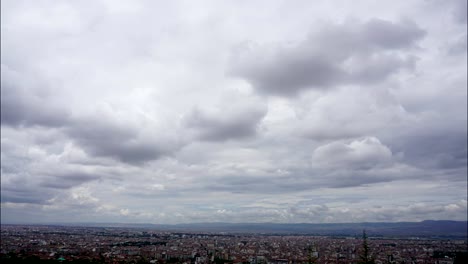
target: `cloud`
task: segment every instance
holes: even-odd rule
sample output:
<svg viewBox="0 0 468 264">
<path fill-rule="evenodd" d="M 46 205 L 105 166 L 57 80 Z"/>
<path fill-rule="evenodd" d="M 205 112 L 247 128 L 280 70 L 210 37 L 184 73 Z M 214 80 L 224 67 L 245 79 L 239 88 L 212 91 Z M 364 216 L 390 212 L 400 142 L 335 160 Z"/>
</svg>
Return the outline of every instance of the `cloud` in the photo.
<svg viewBox="0 0 468 264">
<path fill-rule="evenodd" d="M 92 156 L 113 158 L 126 163 L 139 163 L 154 160 L 162 156 L 170 153 L 179 146 L 176 138 L 168 136 L 167 131 L 162 131 L 157 129 L 147 128 L 150 131 L 138 131 L 138 129 L 130 124 L 115 122 L 112 117 L 104 116 L 91 117 L 78 119 L 72 126 L 65 128 L 65 133 L 79 146 Z M 145 133 L 155 133 L 153 135 Z"/>
<path fill-rule="evenodd" d="M 230 139 L 243 138 L 253 136 L 257 133 L 257 124 L 264 114 L 255 110 L 252 112 L 245 111 L 245 113 L 235 113 L 234 115 L 228 116 L 224 112 L 212 113 L 195 108 L 187 118 L 187 123 L 188 127 L 197 129 L 199 134 L 198 137 L 203 140 L 212 141 L 220 141 Z"/>
<path fill-rule="evenodd" d="M 362 137 L 371 134 L 381 133 L 384 130 L 396 129 L 411 123 L 417 118 L 413 113 L 407 111 L 395 97 L 387 90 L 378 88 L 375 90 L 369 91 L 360 87 L 348 87 L 344 89 L 322 95 L 315 99 L 308 98 L 305 100 L 313 100 L 313 104 L 298 104 L 295 110 L 298 114 L 294 130 L 297 135 L 314 140 L 331 140 Z"/>
<path fill-rule="evenodd" d="M 101 1 L 54 3 L 11 1 L 2 1 L 1 166 L 1 217 L 12 222 L 30 219 L 46 222 L 68 221 L 139 222 L 164 223 L 211 221 L 333 222 L 348 219 L 355 221 L 392 221 L 434 218 L 467 219 L 459 200 L 466 200 L 467 147 L 466 110 L 466 14 L 455 5 L 466 5 L 466 1 L 393 1 L 384 3 L 366 0 L 343 4 L 338 10 L 334 1 L 299 1 L 293 6 L 282 2 L 260 3 L 214 2 L 201 8 L 186 2 L 169 3 Z"/>
<path fill-rule="evenodd" d="M 55 104 L 51 94 L 51 90 L 46 87 L 31 87 L 28 83 L 21 85 L 22 79 L 12 77 L 13 73 L 6 69 L 4 75 L 2 66 L 2 97 L 1 112 L 2 126 L 24 127 L 41 126 L 47 129 L 58 128 L 58 133 L 73 140 L 79 146 L 93 156 L 114 158 L 127 163 L 138 163 L 153 160 L 170 153 L 181 146 L 176 135 L 170 135 L 166 128 L 141 123 L 142 116 L 134 112 L 126 113 L 126 119 L 116 119 L 113 115 L 113 109 L 97 108 L 93 114 L 79 113 L 72 113 L 64 106 Z M 127 118 L 130 114 L 137 119 Z M 145 129 L 141 130 L 141 125 L 146 125 Z"/>
<path fill-rule="evenodd" d="M 37 125 L 51 127 L 59 127 L 66 124 L 70 113 L 55 103 L 52 95 L 53 91 L 39 80 L 28 75 L 24 75 L 9 68 L 3 64 L 1 66 L 1 121 L 2 125 L 23 126 L 30 126 Z"/>
<path fill-rule="evenodd" d="M 463 24 L 467 24 L 467 1 L 459 0 L 455 0 L 453 1 L 455 4 L 453 8 L 453 16 L 456 22 Z"/>
<path fill-rule="evenodd" d="M 378 221 L 395 221 L 395 219 L 401 219 L 402 217 L 410 221 L 419 221 L 429 219 L 434 219 L 443 220 L 449 217 L 452 219 L 463 219 L 462 215 L 467 212 L 466 200 L 461 200 L 454 203 L 446 204 L 429 205 L 428 203 L 421 203 L 402 205 L 395 207 L 388 206 L 371 208 L 363 210 L 360 212 L 356 213 L 356 216 L 368 214 L 372 215 L 372 218 Z"/>
<path fill-rule="evenodd" d="M 467 163 L 467 135 L 466 128 L 462 129 L 456 129 L 452 130 L 448 127 L 441 129 L 428 124 L 421 124 L 421 126 L 413 128 L 418 132 L 410 133 L 404 133 L 394 139 L 392 143 L 396 151 L 404 151 L 405 159 L 407 163 L 416 165 L 420 167 L 446 169 L 466 169 Z"/>
<path fill-rule="evenodd" d="M 466 54 L 467 50 L 467 41 L 468 35 L 465 33 L 466 34 L 462 35 L 455 39 L 451 41 L 448 48 L 447 49 L 448 54 L 450 55 L 457 56 L 461 55 Z"/>
<path fill-rule="evenodd" d="M 314 151 L 308 155 L 308 159 L 301 160 L 299 154 L 291 159 L 298 163 L 292 163 L 285 160 L 278 160 L 270 155 L 251 155 L 256 152 L 244 152 L 244 159 L 239 159 L 237 155 L 224 156 L 222 152 L 216 152 L 209 155 L 215 159 L 212 163 L 198 169 L 202 174 L 196 178 L 196 182 L 188 184 L 193 187 L 184 190 L 190 192 L 202 192 L 206 193 L 217 191 L 235 194 L 291 194 L 304 191 L 317 191 L 323 188 L 346 188 L 371 185 L 387 182 L 397 181 L 408 178 L 427 177 L 435 178 L 435 176 L 424 175 L 425 172 L 404 163 L 400 154 L 394 155 L 389 148 L 374 137 L 366 137 L 348 141 L 336 141 L 316 147 Z M 224 152 L 235 153 L 239 150 L 231 149 Z M 199 175 L 197 171 L 190 172 Z M 279 157 L 288 157 L 283 154 Z M 290 152 L 295 153 L 294 149 Z"/>
<path fill-rule="evenodd" d="M 312 163 L 321 166 L 343 167 L 350 168 L 369 168 L 388 165 L 388 164 L 392 159 L 392 153 L 388 147 L 384 145 L 375 137 L 369 137 L 353 141 L 347 144 L 344 142 L 333 142 L 319 147 L 314 150 L 312 157 Z"/>
<path fill-rule="evenodd" d="M 41 155 L 33 154 L 32 156 L 26 157 L 20 162 L 8 170 L 2 165 L 2 202 L 37 204 L 50 204 L 50 200 L 55 196 L 75 187 L 100 179 L 110 179 L 115 177 L 98 168 L 91 169 L 90 167 L 67 164 L 62 164 L 56 159 L 48 157 L 45 152 Z M 2 163 L 9 163 L 16 158 L 9 153 L 2 152 Z"/>
<path fill-rule="evenodd" d="M 257 91 L 267 94 L 286 96 L 291 96 L 308 89 L 328 89 L 342 83 L 355 84 L 371 84 L 385 80 L 394 73 L 404 69 L 412 69 L 416 61 L 415 56 L 407 52 L 416 46 L 417 42 L 425 36 L 426 32 L 418 26 L 415 22 L 408 20 L 393 22 L 380 19 L 372 19 L 366 22 L 351 21 L 341 24 L 328 24 L 313 32 L 304 41 L 292 45 L 264 46 L 244 45 L 237 49 L 232 60 L 231 71 L 233 75 L 247 80 Z"/>
<path fill-rule="evenodd" d="M 40 185 L 44 187 L 54 188 L 61 189 L 66 189 L 80 185 L 87 182 L 99 179 L 103 177 L 102 175 L 97 175 L 93 173 L 77 172 L 73 172 L 69 173 L 66 173 L 54 175 L 52 177 L 48 177 L 44 178 L 42 183 Z"/>
<path fill-rule="evenodd" d="M 6 183 L 2 183 L 1 199 L 3 203 L 18 203 L 25 204 L 23 203 L 32 204 L 44 204 L 47 200 L 51 198 L 51 196 L 49 193 L 37 192 L 35 186 L 16 186 L 18 185 L 3 186 Z"/>
<path fill-rule="evenodd" d="M 222 141 L 232 139 L 239 139 L 251 137 L 256 135 L 261 121 L 267 112 L 266 105 L 257 99 L 234 94 L 231 98 L 225 97 L 218 106 L 212 107 L 195 107 L 184 119 L 184 123 L 186 127 L 195 131 L 195 137 L 205 141 Z"/>
</svg>

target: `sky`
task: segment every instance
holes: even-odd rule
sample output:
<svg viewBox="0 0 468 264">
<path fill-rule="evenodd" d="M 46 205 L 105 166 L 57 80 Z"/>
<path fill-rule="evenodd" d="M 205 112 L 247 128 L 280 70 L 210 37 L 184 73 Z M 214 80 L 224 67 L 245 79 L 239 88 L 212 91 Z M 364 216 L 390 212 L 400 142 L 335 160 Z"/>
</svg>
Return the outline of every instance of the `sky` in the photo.
<svg viewBox="0 0 468 264">
<path fill-rule="evenodd" d="M 116 0 L 50 1 L 1 0 L 1 223 L 103 222 L 169 224 L 203 222 L 234 222 L 319 223 L 416 221 L 427 220 L 467 220 L 467 0 L 333 1 L 284 0 L 254 1 L 120 1 Z"/>
</svg>

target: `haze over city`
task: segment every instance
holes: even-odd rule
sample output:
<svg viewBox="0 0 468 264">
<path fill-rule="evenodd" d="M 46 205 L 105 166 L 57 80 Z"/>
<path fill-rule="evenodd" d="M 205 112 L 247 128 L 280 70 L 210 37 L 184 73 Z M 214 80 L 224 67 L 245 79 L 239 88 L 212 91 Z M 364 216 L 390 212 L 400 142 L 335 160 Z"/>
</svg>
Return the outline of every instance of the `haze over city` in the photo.
<svg viewBox="0 0 468 264">
<path fill-rule="evenodd" d="M 1 223 L 147 223 L 164 224 L 208 222 L 295 223 L 390 222 L 433 220 L 467 220 L 467 0 L 333 1 L 46 1 L 1 0 Z"/>
</svg>

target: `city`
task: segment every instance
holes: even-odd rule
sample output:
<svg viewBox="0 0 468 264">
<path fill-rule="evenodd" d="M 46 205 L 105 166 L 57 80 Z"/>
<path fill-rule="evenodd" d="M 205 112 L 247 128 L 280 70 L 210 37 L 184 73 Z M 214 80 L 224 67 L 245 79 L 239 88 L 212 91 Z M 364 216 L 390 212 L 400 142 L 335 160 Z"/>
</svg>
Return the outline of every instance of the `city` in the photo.
<svg viewBox="0 0 468 264">
<path fill-rule="evenodd" d="M 183 263 L 206 264 L 210 263 L 251 264 L 269 263 L 274 264 L 305 263 L 361 263 L 363 255 L 363 237 L 322 236 L 254 234 L 205 233 L 195 232 L 173 232 L 133 228 L 53 226 L 43 225 L 1 225 L 1 263 L 67 262 L 76 263 Z M 467 263 L 467 240 L 460 239 L 396 238 L 370 237 L 366 241 L 369 247 L 369 259 L 375 261 L 371 263 Z"/>
</svg>

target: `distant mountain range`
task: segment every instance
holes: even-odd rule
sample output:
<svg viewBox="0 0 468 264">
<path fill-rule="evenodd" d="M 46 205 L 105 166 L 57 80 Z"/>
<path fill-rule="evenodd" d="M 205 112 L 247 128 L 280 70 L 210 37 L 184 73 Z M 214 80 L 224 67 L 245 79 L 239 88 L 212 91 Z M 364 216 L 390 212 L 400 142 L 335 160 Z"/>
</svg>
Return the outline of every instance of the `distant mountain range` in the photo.
<svg viewBox="0 0 468 264">
<path fill-rule="evenodd" d="M 313 235 L 336 236 L 361 236 L 364 229 L 369 236 L 398 237 L 423 237 L 456 238 L 467 239 L 467 221 L 453 221 L 443 220 L 439 221 L 427 220 L 420 222 L 376 222 L 354 223 L 324 223 L 320 224 L 306 223 L 222 223 L 218 222 L 214 223 L 203 223 L 181 224 L 168 225 L 152 224 L 105 223 L 91 223 L 55 224 L 59 225 L 74 226 L 103 227 L 140 228 L 176 232 L 220 233 L 243 234 L 292 234 Z"/>
</svg>

